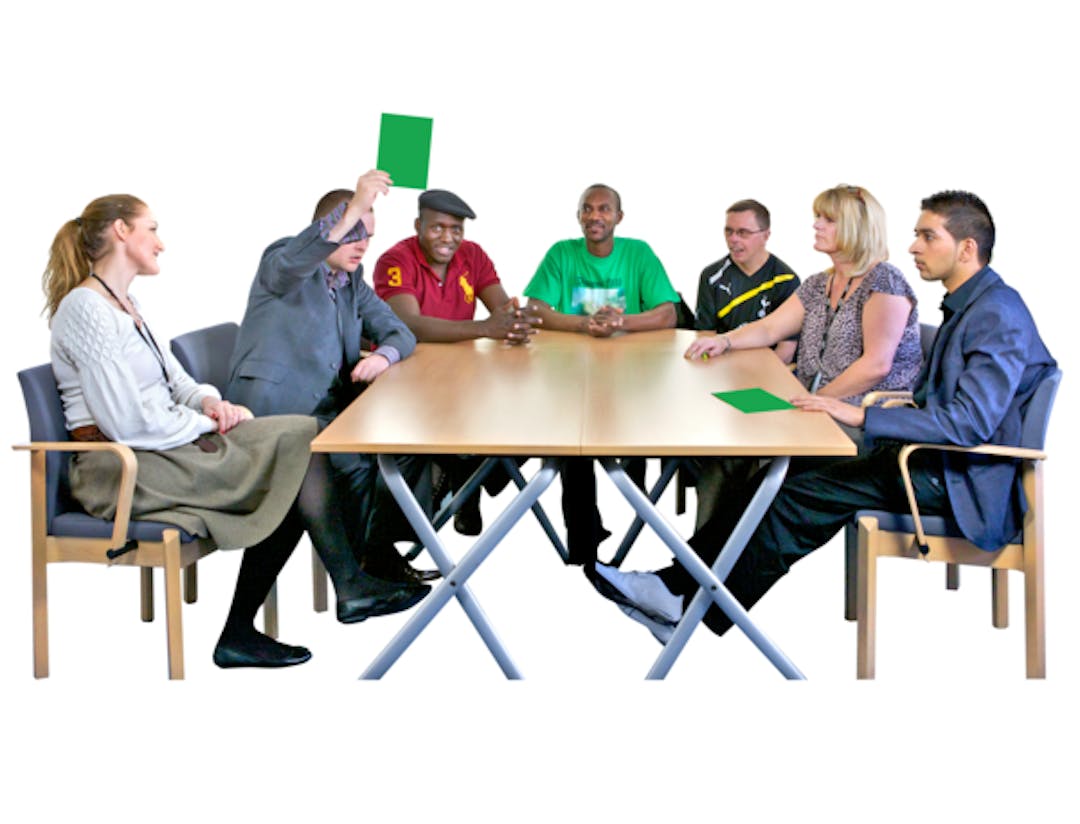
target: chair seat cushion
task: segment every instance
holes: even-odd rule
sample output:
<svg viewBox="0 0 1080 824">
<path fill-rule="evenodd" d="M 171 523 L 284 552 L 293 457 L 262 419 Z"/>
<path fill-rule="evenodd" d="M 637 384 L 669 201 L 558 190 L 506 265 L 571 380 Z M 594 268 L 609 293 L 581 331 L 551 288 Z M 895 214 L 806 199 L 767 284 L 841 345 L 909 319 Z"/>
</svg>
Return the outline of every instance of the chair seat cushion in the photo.
<svg viewBox="0 0 1080 824">
<path fill-rule="evenodd" d="M 914 520 L 909 513 L 898 513 L 875 510 L 863 510 L 856 513 L 856 521 L 864 516 L 875 517 L 878 521 L 879 529 L 883 531 L 911 533 L 915 532 Z M 956 523 L 953 519 L 940 516 L 922 516 L 923 529 L 927 535 L 963 538 L 965 537 Z"/>
<path fill-rule="evenodd" d="M 898 532 L 914 534 L 915 530 L 914 520 L 909 513 L 896 513 L 877 510 L 863 510 L 856 513 L 855 520 L 865 516 L 877 518 L 880 530 L 888 532 Z M 954 519 L 941 516 L 921 516 L 925 535 L 967 539 Z M 1022 534 L 1015 536 L 1011 543 L 1022 543 Z"/>
<path fill-rule="evenodd" d="M 57 516 L 53 519 L 49 534 L 59 537 L 108 538 L 112 535 L 113 522 L 96 518 L 84 513 L 69 512 Z M 195 536 L 172 524 L 153 521 L 132 521 L 129 526 L 129 537 L 139 541 L 161 541 L 165 529 L 179 529 L 181 543 L 187 543 L 196 540 Z"/>
</svg>

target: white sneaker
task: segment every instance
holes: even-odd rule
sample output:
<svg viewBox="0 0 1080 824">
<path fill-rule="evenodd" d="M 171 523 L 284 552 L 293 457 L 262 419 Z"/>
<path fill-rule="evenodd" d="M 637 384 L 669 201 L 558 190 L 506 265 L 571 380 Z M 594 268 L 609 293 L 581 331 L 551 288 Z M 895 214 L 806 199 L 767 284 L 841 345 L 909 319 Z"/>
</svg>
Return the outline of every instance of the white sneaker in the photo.
<svg viewBox="0 0 1080 824">
<path fill-rule="evenodd" d="M 657 574 L 650 572 L 624 572 L 614 567 L 597 562 L 595 566 L 596 574 L 591 581 L 600 594 L 620 605 L 636 609 L 654 621 L 671 626 L 677 623 L 683 612 L 683 597 L 672 594 Z"/>
<path fill-rule="evenodd" d="M 656 621 L 637 608 L 621 604 L 618 604 L 619 609 L 623 611 L 629 617 L 645 626 L 651 633 L 655 639 L 665 646 L 670 640 L 674 633 L 674 627 L 667 624 Z"/>
</svg>

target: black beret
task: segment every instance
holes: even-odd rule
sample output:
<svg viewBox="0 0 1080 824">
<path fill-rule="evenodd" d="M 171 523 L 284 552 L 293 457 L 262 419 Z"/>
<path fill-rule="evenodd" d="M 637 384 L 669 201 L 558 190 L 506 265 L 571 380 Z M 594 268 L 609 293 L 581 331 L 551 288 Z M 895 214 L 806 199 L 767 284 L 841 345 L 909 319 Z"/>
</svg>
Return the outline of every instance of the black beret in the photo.
<svg viewBox="0 0 1080 824">
<path fill-rule="evenodd" d="M 476 215 L 468 205 L 459 197 L 453 193 L 445 190 L 434 189 L 423 192 L 419 197 L 418 201 L 419 209 L 428 209 L 463 218 L 475 219 Z"/>
</svg>

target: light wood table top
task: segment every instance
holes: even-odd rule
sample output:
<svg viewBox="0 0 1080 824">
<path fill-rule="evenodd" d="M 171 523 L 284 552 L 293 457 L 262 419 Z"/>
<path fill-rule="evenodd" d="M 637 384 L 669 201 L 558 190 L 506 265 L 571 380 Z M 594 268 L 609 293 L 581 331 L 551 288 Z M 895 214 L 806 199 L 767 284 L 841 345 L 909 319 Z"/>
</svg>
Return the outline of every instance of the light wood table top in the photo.
<svg viewBox="0 0 1080 824">
<path fill-rule="evenodd" d="M 688 362 L 681 355 L 698 333 L 684 330 L 663 330 L 598 339 L 576 334 L 542 331 L 526 346 L 512 346 L 489 340 L 444 344 L 419 344 L 415 353 L 383 374 L 313 441 L 312 449 L 325 452 L 417 453 L 549 456 L 586 455 L 652 456 L 737 455 L 854 455 L 855 446 L 826 414 L 791 410 L 746 414 L 713 397 L 712 392 L 760 387 L 785 399 L 804 393 L 800 384 L 770 350 L 735 352 L 707 361 Z"/>
</svg>

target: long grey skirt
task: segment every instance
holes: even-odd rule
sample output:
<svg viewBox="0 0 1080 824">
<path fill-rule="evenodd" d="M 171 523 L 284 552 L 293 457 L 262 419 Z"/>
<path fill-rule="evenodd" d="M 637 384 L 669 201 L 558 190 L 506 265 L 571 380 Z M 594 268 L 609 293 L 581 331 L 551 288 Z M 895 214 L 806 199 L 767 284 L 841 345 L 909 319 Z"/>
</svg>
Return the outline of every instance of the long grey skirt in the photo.
<svg viewBox="0 0 1080 824">
<path fill-rule="evenodd" d="M 218 448 L 209 453 L 192 444 L 165 451 L 135 451 L 138 467 L 131 517 L 170 523 L 198 536 L 210 538 L 220 549 L 249 547 L 267 538 L 283 520 L 298 493 L 310 459 L 309 445 L 318 430 L 316 420 L 302 415 L 258 417 L 237 426 L 224 435 L 207 435 Z M 114 518 L 120 468 L 115 457 L 103 452 L 78 453 L 70 462 L 71 493 L 92 516 L 108 519 Z"/>
</svg>

